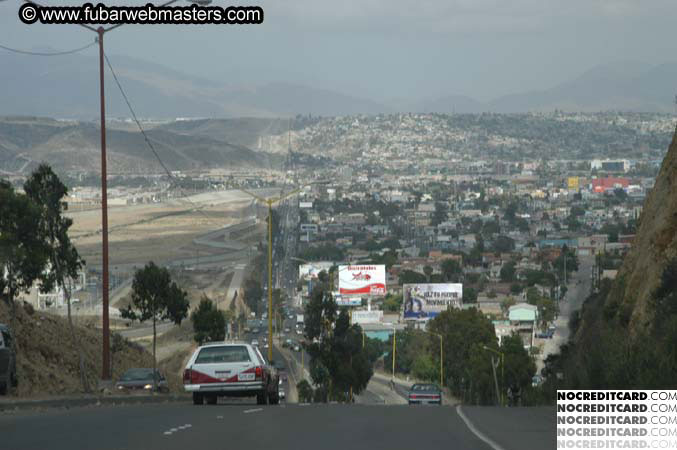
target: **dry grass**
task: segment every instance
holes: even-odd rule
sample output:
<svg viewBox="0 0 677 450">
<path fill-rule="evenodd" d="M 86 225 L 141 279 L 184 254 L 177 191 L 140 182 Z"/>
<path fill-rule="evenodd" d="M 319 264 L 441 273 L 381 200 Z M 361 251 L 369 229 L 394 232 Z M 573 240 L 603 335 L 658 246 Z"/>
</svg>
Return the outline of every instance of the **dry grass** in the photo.
<svg viewBox="0 0 677 450">
<path fill-rule="evenodd" d="M 16 394 L 21 397 L 70 394 L 82 392 L 79 373 L 78 355 L 70 334 L 67 319 L 38 311 L 33 312 L 18 305 L 16 307 L 16 318 L 10 321 L 9 307 L 4 303 L 0 303 L 0 322 L 9 324 L 16 339 L 17 355 L 17 372 L 19 384 Z M 102 337 L 100 331 L 92 326 L 76 326 L 76 338 L 82 347 L 85 355 L 86 375 L 91 388 L 96 388 L 101 374 L 101 357 Z M 152 367 L 152 356 L 138 345 L 123 340 L 122 349 L 112 355 L 113 380 L 117 379 L 126 370 L 132 367 Z"/>
</svg>

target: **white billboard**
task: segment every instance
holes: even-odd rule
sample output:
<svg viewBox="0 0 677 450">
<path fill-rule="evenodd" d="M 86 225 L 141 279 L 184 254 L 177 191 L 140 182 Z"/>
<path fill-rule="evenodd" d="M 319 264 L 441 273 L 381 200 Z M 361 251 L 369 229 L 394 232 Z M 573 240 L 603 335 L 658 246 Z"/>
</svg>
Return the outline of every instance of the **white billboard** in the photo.
<svg viewBox="0 0 677 450">
<path fill-rule="evenodd" d="M 462 284 L 458 283 L 437 283 L 433 284 L 404 284 L 403 289 L 404 319 L 425 319 L 433 317 L 450 307 L 455 308 L 460 308 L 462 304 Z"/>
<path fill-rule="evenodd" d="M 378 323 L 382 322 L 383 318 L 383 311 L 379 310 L 374 310 L 370 311 L 353 311 L 351 317 L 353 324 L 367 324 Z"/>
<path fill-rule="evenodd" d="M 386 291 L 386 282 L 385 265 L 350 265 L 346 266 L 339 266 L 339 293 L 343 295 L 385 295 Z"/>
<path fill-rule="evenodd" d="M 333 297 L 338 306 L 362 306 L 362 301 L 361 297 L 351 296 L 344 296 L 337 292 L 333 293 Z"/>
<path fill-rule="evenodd" d="M 330 268 L 333 266 L 333 262 L 312 262 L 314 263 L 303 264 L 299 266 L 299 279 L 307 279 L 311 278 L 316 279 L 319 273 L 324 270 L 324 271 L 329 272 Z"/>
</svg>

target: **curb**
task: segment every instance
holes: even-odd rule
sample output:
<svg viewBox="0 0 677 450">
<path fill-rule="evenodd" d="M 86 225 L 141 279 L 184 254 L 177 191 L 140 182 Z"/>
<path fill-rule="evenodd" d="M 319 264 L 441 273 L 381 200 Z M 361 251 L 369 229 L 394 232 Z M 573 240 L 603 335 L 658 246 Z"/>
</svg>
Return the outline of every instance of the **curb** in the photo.
<svg viewBox="0 0 677 450">
<path fill-rule="evenodd" d="M 190 397 L 185 395 L 145 395 L 141 396 L 95 396 L 58 398 L 38 400 L 20 400 L 4 402 L 0 400 L 0 412 L 48 408 L 73 408 L 89 406 L 145 404 L 153 404 L 190 401 Z"/>
</svg>

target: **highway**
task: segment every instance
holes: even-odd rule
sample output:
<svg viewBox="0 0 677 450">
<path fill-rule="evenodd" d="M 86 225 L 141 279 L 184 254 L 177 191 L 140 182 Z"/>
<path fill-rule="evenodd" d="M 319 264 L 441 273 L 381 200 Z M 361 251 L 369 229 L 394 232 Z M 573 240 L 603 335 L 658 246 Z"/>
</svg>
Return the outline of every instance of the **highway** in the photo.
<svg viewBox="0 0 677 450">
<path fill-rule="evenodd" d="M 195 406 L 187 402 L 109 407 L 105 406 L 80 408 L 67 411 L 22 412 L 0 415 L 0 447 L 13 450 L 36 449 L 65 450 L 88 449 L 112 450 L 133 449 L 153 450 L 220 449 L 224 448 L 295 450 L 321 448 L 325 450 L 384 449 L 535 450 L 555 448 L 555 408 L 473 408 L 435 407 L 332 405 L 317 404 L 303 405 L 257 406 L 254 401 L 245 402 L 234 400 L 216 405 Z"/>
</svg>

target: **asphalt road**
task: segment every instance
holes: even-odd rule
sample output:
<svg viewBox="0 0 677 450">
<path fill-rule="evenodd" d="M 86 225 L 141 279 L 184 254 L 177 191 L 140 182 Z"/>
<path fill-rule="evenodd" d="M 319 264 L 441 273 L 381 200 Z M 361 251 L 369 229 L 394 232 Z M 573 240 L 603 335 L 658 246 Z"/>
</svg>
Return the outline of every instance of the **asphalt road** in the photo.
<svg viewBox="0 0 677 450">
<path fill-rule="evenodd" d="M 481 433 L 492 430 L 491 441 L 499 445 L 493 447 L 474 433 L 454 407 L 371 406 L 351 405 L 305 405 L 258 406 L 253 402 L 232 401 L 226 404 L 195 406 L 189 403 L 175 403 L 110 407 L 106 406 L 0 415 L 0 447 L 13 450 L 34 449 L 69 450 L 97 448 L 104 449 L 184 450 L 189 449 L 249 449 L 272 448 L 279 450 L 321 449 L 325 450 L 368 449 L 395 449 L 538 450 L 555 447 L 555 418 L 543 420 L 543 411 L 533 410 L 531 414 L 515 415 L 517 409 L 481 408 L 464 411 L 467 420 L 483 420 L 473 425 Z M 514 416 L 516 420 L 505 419 Z"/>
</svg>

